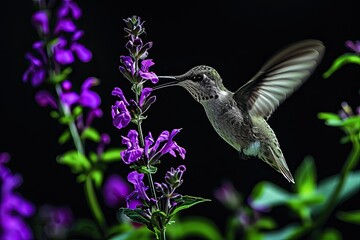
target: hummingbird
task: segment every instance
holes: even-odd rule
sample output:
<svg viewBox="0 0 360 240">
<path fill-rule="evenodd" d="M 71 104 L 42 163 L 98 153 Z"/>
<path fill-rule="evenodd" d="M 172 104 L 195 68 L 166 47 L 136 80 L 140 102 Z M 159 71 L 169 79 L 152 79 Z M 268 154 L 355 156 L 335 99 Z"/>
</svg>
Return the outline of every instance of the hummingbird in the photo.
<svg viewBox="0 0 360 240">
<path fill-rule="evenodd" d="M 195 66 L 184 74 L 175 76 L 159 76 L 159 78 L 167 78 L 173 81 L 156 86 L 152 90 L 173 86 L 180 86 L 186 89 L 194 99 L 202 105 L 209 120 L 215 130 L 221 138 L 238 151 L 240 157 L 246 159 L 253 157 L 262 160 L 284 176 L 291 184 L 295 182 L 281 149 L 277 137 L 267 121 L 277 107 L 307 80 L 321 60 L 325 50 L 323 42 L 313 39 L 306 39 L 291 44 L 278 51 L 266 62 L 254 76 L 234 92 L 227 89 L 223 84 L 222 78 L 214 68 L 205 65 Z"/>
</svg>

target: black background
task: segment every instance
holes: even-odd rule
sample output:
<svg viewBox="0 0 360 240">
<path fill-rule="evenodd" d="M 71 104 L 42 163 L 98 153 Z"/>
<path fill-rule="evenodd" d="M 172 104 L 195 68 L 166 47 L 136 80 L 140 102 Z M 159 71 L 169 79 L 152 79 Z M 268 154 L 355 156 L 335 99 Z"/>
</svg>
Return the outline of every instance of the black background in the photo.
<svg viewBox="0 0 360 240">
<path fill-rule="evenodd" d="M 126 55 L 123 19 L 135 14 L 142 18 L 147 33 L 142 40 L 155 43 L 148 56 L 157 64 L 151 68 L 159 75 L 170 75 L 181 74 L 196 65 L 205 64 L 217 69 L 228 89 L 234 91 L 254 75 L 265 61 L 280 48 L 295 41 L 310 38 L 322 40 L 327 49 L 323 60 L 308 81 L 279 107 L 269 121 L 277 136 L 290 169 L 293 173 L 306 155 L 314 156 L 319 179 L 336 174 L 340 169 L 350 149 L 350 145 L 340 145 L 338 141 L 342 135 L 341 130 L 325 126 L 317 117 L 317 113 L 322 111 L 337 112 L 341 102 L 345 100 L 355 108 L 359 102 L 358 94 L 360 66 L 347 65 L 328 79 L 323 79 L 322 74 L 328 69 L 335 58 L 349 50 L 344 45 L 345 40 L 360 40 L 358 10 L 354 1 L 267 1 L 263 0 L 247 1 L 166 1 L 161 4 L 155 4 L 150 1 L 109 1 L 81 0 L 77 2 L 83 11 L 83 16 L 76 24 L 86 32 L 81 41 L 94 53 L 92 61 L 86 64 L 79 62 L 75 63 L 71 79 L 78 87 L 86 77 L 94 76 L 100 78 L 101 84 L 93 89 L 101 95 L 104 117 L 94 123 L 99 131 L 108 133 L 112 138 L 111 147 L 122 147 L 121 138 L 128 130 L 117 130 L 111 123 L 110 108 L 115 100 L 110 91 L 116 86 L 120 86 L 130 98 L 130 84 L 123 78 L 118 70 L 120 55 Z M 59 146 L 56 139 L 63 130 L 57 122 L 49 117 L 49 110 L 37 106 L 33 96 L 38 90 L 22 82 L 21 78 L 28 65 L 24 55 L 38 38 L 30 21 L 34 8 L 30 1 L 3 1 L 1 18 L 2 30 L 0 105 L 1 122 L 0 137 L 0 151 L 8 151 L 12 157 L 9 167 L 23 176 L 24 182 L 19 191 L 28 199 L 38 205 L 49 203 L 57 205 L 69 205 L 78 216 L 89 216 L 82 188 L 67 167 L 56 163 L 55 158 L 71 146 Z M 186 215 L 199 215 L 211 218 L 223 229 L 228 212 L 214 198 L 213 193 L 223 180 L 230 180 L 246 197 L 257 182 L 264 180 L 271 181 L 288 190 L 293 188 L 284 177 L 259 160 L 243 161 L 238 158 L 236 151 L 220 139 L 208 121 L 201 105 L 195 102 L 183 88 L 170 88 L 156 92 L 157 100 L 143 125 L 144 132 L 151 131 L 155 137 L 163 130 L 183 129 L 174 139 L 187 150 L 186 160 L 167 158 L 161 167 L 165 172 L 170 166 L 187 165 L 184 181 L 179 193 L 214 199 L 211 203 L 201 204 L 183 213 Z M 130 171 L 123 163 L 113 164 L 107 173 L 115 172 L 125 176 Z M 347 232 L 354 230 L 355 226 L 343 224 L 331 217 L 329 224 Z M 341 205 L 342 210 L 358 209 L 358 201 L 354 198 Z M 117 211 L 107 209 L 106 213 L 111 219 Z M 275 216 L 281 224 L 289 220 Z M 158 175 L 157 181 L 163 180 Z"/>
</svg>

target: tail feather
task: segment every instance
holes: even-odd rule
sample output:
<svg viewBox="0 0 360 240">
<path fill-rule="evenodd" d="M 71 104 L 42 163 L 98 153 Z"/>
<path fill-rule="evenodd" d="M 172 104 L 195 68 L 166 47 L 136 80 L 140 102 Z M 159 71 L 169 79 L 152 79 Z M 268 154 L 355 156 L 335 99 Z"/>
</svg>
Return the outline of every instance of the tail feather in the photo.
<svg viewBox="0 0 360 240">
<path fill-rule="evenodd" d="M 260 153 L 258 157 L 262 160 L 268 164 L 277 171 L 281 173 L 289 182 L 295 183 L 294 179 L 288 167 L 284 157 L 279 147 L 275 148 L 275 149 L 268 145 L 267 148 L 268 151 L 264 151 Z"/>
</svg>

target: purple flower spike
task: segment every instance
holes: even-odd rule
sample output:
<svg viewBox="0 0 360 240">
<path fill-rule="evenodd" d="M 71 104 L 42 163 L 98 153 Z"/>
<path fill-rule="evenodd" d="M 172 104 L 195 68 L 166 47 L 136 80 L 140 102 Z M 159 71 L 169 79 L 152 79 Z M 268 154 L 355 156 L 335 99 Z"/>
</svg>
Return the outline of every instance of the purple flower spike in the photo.
<svg viewBox="0 0 360 240">
<path fill-rule="evenodd" d="M 135 130 L 130 130 L 127 136 L 128 137 L 121 137 L 123 138 L 122 143 L 126 145 L 127 145 L 127 149 L 122 151 L 121 154 L 122 159 L 126 165 L 136 161 L 141 158 L 144 149 L 140 148 L 138 140 L 138 132 Z"/>
<path fill-rule="evenodd" d="M 49 106 L 55 109 L 58 109 L 58 106 L 55 99 L 49 92 L 45 90 L 42 90 L 37 93 L 36 94 L 35 99 L 40 106 L 44 107 Z"/>
<path fill-rule="evenodd" d="M 144 174 L 133 171 L 128 174 L 127 180 L 134 185 L 135 190 L 133 192 L 130 196 L 134 194 L 136 196 L 148 202 L 150 201 L 150 198 L 147 196 L 146 191 L 149 188 L 147 187 L 146 187 L 143 181 L 144 175 Z"/>
<path fill-rule="evenodd" d="M 149 72 L 149 68 L 153 65 L 154 65 L 154 61 L 153 63 L 152 59 L 146 59 L 141 62 L 141 69 L 139 70 L 139 74 L 142 78 L 146 80 L 150 80 L 152 83 L 156 84 L 159 80 L 157 76 L 154 72 Z"/>
<path fill-rule="evenodd" d="M 354 51 L 355 53 L 360 54 L 360 41 L 358 41 L 354 42 L 349 40 L 345 42 L 345 46 Z"/>
<path fill-rule="evenodd" d="M 45 10 L 42 10 L 35 12 L 32 17 L 32 21 L 33 25 L 39 29 L 41 33 L 48 34 L 49 32 L 49 24 L 47 12 Z"/>
<path fill-rule="evenodd" d="M 128 184 L 118 175 L 114 174 L 108 177 L 104 185 L 103 193 L 105 202 L 109 207 L 116 208 L 121 206 L 121 204 L 125 202 L 126 195 L 127 196 L 128 196 L 130 192 Z"/>
<path fill-rule="evenodd" d="M 28 217 L 32 216 L 35 210 L 34 205 L 25 199 L 18 193 L 14 190 L 19 187 L 22 183 L 22 179 L 20 175 L 14 174 L 4 164 L 9 161 L 10 157 L 8 153 L 0 153 L 0 182 L 2 183 L 0 186 L 1 197 L 0 200 L 0 239 L 16 239 L 28 240 L 33 239 L 31 228 L 29 227 L 23 219 L 23 217 Z"/>
</svg>

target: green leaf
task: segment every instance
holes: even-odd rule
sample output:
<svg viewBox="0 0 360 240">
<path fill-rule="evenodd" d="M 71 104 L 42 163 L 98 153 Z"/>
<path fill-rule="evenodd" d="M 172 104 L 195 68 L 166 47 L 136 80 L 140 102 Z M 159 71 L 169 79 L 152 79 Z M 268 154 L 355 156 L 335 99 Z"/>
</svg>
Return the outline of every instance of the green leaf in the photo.
<svg viewBox="0 0 360 240">
<path fill-rule="evenodd" d="M 50 112 L 50 116 L 55 119 L 59 118 L 61 115 L 56 111 L 54 110 Z"/>
<path fill-rule="evenodd" d="M 328 112 L 322 112 L 318 113 L 318 118 L 324 120 L 340 120 L 341 118 L 336 114 Z"/>
<path fill-rule="evenodd" d="M 262 239 L 267 240 L 276 240 L 285 239 L 289 239 L 289 237 L 297 231 L 301 229 L 301 227 L 297 224 L 292 224 L 285 226 L 285 227 L 278 230 L 268 232 L 264 232 L 263 234 L 264 238 Z"/>
<path fill-rule="evenodd" d="M 341 240 L 342 238 L 341 234 L 337 229 L 331 228 L 329 228 L 325 230 L 324 231 L 320 237 L 319 240 Z"/>
<path fill-rule="evenodd" d="M 154 234 L 145 227 L 142 227 L 144 226 L 129 230 L 120 234 L 110 237 L 109 240 L 153 240 Z"/>
<path fill-rule="evenodd" d="M 60 74 L 53 74 L 51 77 L 52 81 L 55 83 L 60 83 L 66 79 L 67 79 L 70 74 L 71 74 L 72 70 L 72 68 L 70 67 L 65 68 Z"/>
<path fill-rule="evenodd" d="M 109 149 L 105 151 L 104 151 L 101 157 L 102 161 L 107 162 L 112 162 L 121 160 L 121 157 L 120 152 L 125 149 L 121 148 L 111 148 L 113 149 Z"/>
<path fill-rule="evenodd" d="M 205 199 L 200 197 L 196 197 L 190 196 L 185 195 L 175 201 L 175 202 L 179 203 L 178 204 L 169 216 L 173 216 L 174 215 L 178 212 L 191 207 L 199 203 L 211 201 L 210 199 Z"/>
<path fill-rule="evenodd" d="M 83 109 L 82 106 L 77 106 L 73 109 L 72 113 L 73 111 L 73 116 L 77 117 L 78 116 L 82 113 Z"/>
<path fill-rule="evenodd" d="M 79 234 L 82 238 L 80 236 L 80 239 L 90 239 L 88 240 L 95 239 L 102 239 L 101 235 L 102 235 L 96 223 L 88 219 L 79 219 L 79 220 L 75 222 L 69 233 L 68 239 L 79 239 Z"/>
<path fill-rule="evenodd" d="M 101 139 L 100 135 L 96 129 L 91 127 L 86 127 L 88 128 L 85 128 L 83 132 L 81 134 L 81 138 L 83 139 L 87 139 L 91 140 L 95 142 L 99 142 Z"/>
<path fill-rule="evenodd" d="M 314 160 L 311 156 L 307 156 L 303 161 L 299 167 L 297 169 L 295 173 L 295 179 L 297 184 L 295 184 L 296 191 L 301 195 L 307 195 L 313 193 L 316 189 L 316 182 L 317 180 L 316 175 L 316 171 L 315 167 Z"/>
<path fill-rule="evenodd" d="M 252 204 L 255 208 L 272 207 L 285 204 L 292 198 L 292 195 L 287 192 L 281 188 L 272 183 L 264 181 L 259 183 L 254 187 L 254 188 L 252 192 L 252 197 L 253 201 Z"/>
<path fill-rule="evenodd" d="M 360 210 L 353 210 L 355 211 L 350 211 L 346 212 L 342 211 L 340 211 L 335 215 L 341 220 L 350 223 L 360 225 Z"/>
<path fill-rule="evenodd" d="M 206 218 L 196 217 L 189 217 L 183 220 L 177 220 L 175 224 L 169 225 L 167 228 L 167 234 L 170 239 L 192 239 L 198 237 L 202 239 L 211 240 L 222 240 L 223 238 L 221 235 L 221 233 L 215 223 Z"/>
<path fill-rule="evenodd" d="M 120 208 L 120 212 L 122 212 L 124 214 L 133 221 L 139 223 L 144 224 L 149 226 L 150 222 L 150 219 L 145 217 L 141 214 L 144 211 L 140 209 L 138 209 Z"/>
<path fill-rule="evenodd" d="M 355 194 L 360 191 L 360 170 L 355 170 L 357 171 L 352 171 L 349 173 L 337 200 L 337 204 L 338 204 L 349 198 Z M 319 183 L 317 191 L 320 194 L 325 196 L 329 196 L 330 193 L 333 192 L 340 179 L 340 175 L 335 175 L 324 179 Z M 323 203 L 322 205 L 314 206 L 313 212 L 316 212 L 322 209 L 325 205 Z"/>
<path fill-rule="evenodd" d="M 80 153 L 75 150 L 71 150 L 61 155 L 57 158 L 57 162 L 61 164 L 68 165 L 71 169 L 73 173 L 80 173 L 86 171 L 90 169 L 91 165 L 89 161 L 86 157 L 86 156 Z"/>
<path fill-rule="evenodd" d="M 69 140 L 70 140 L 71 136 L 70 132 L 67 128 L 60 136 L 58 139 L 58 142 L 59 144 L 63 144 Z"/>
<path fill-rule="evenodd" d="M 74 120 L 72 116 L 63 116 L 59 118 L 59 123 L 62 124 L 68 124 L 72 122 Z"/>
<path fill-rule="evenodd" d="M 356 54 L 352 54 L 348 53 L 350 54 L 344 54 L 340 56 L 336 59 L 335 60 L 328 70 L 323 74 L 323 78 L 327 78 L 331 76 L 332 74 L 343 66 L 350 63 L 359 64 L 360 64 L 360 56 Z"/>
<path fill-rule="evenodd" d="M 103 175 L 102 171 L 98 170 L 93 170 L 91 173 L 91 177 L 95 184 L 95 186 L 99 188 L 102 184 L 103 180 Z"/>
<path fill-rule="evenodd" d="M 258 220 L 256 221 L 255 226 L 260 229 L 265 229 L 269 230 L 271 229 L 275 229 L 277 225 L 275 221 L 271 218 L 267 217 L 263 217 L 263 216 Z"/>
<path fill-rule="evenodd" d="M 135 165 L 132 165 L 131 168 L 133 168 L 139 172 L 141 173 L 148 174 L 155 174 L 157 171 L 157 167 L 153 166 L 148 166 L 150 167 L 145 166 L 141 166 L 139 167 Z"/>
</svg>

